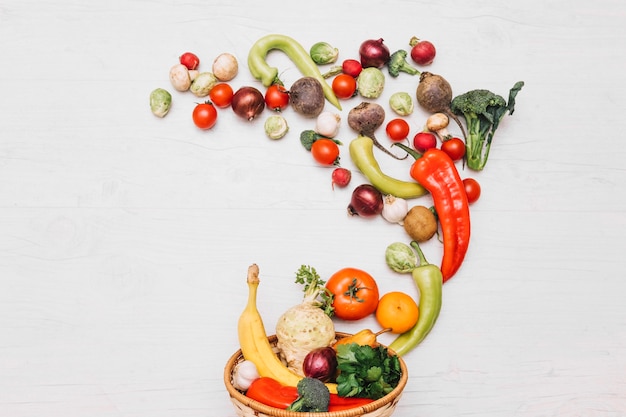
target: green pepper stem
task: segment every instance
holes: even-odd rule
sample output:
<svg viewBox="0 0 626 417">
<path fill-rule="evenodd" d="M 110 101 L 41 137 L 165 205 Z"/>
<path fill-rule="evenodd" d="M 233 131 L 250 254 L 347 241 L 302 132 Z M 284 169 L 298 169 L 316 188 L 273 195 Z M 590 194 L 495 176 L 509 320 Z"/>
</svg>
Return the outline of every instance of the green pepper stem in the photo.
<svg viewBox="0 0 626 417">
<path fill-rule="evenodd" d="M 393 143 L 392 146 L 397 146 L 404 150 L 405 151 L 410 155 L 414 157 L 416 160 L 420 158 L 423 155 L 421 154 L 415 150 L 401 143 L 395 142 L 397 143 Z"/>
<path fill-rule="evenodd" d="M 417 252 L 420 262 L 420 267 L 430 265 L 430 264 L 425 257 L 420 247 L 419 246 L 418 242 L 414 241 L 413 240 L 410 244 L 413 249 Z"/>
</svg>

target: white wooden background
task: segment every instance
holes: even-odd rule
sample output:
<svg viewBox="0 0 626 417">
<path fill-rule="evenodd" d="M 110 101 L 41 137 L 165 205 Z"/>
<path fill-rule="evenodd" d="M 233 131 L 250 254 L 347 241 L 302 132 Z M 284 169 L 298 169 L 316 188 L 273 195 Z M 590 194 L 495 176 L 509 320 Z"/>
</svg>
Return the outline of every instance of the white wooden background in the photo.
<svg viewBox="0 0 626 417">
<path fill-rule="evenodd" d="M 444 307 L 436 328 L 421 346 L 406 356 L 411 377 L 394 416 L 622 417 L 626 415 L 626 287 L 625 112 L 626 6 L 619 0 L 517 1 L 317 1 L 312 3 L 265 1 L 56 1 L 2 0 L 0 10 L 0 411 L 1 417 L 235 417 L 221 378 L 225 361 L 238 347 L 235 325 L 246 298 L 245 276 L 249 263 L 261 265 L 260 306 L 270 333 L 279 314 L 300 301 L 300 289 L 292 280 L 300 264 L 312 264 L 325 276 L 347 265 L 365 269 L 376 277 L 382 290 L 415 291 L 409 278 L 391 273 L 384 263 L 383 251 L 390 242 L 407 239 L 402 229 L 380 220 L 349 218 L 345 211 L 351 190 L 331 190 L 330 170 L 317 166 L 298 142 L 299 132 L 313 125 L 290 110 L 284 112 L 292 128 L 287 137 L 274 143 L 263 135 L 262 118 L 249 124 L 222 110 L 216 127 L 206 133 L 195 128 L 189 119 L 196 97 L 176 92 L 171 113 L 159 120 L 149 112 L 148 97 L 152 88 L 170 88 L 167 73 L 183 51 L 197 52 L 205 70 L 220 52 L 235 53 L 242 67 L 232 86 L 257 85 L 245 66 L 248 48 L 267 33 L 285 33 L 308 47 L 321 39 L 341 49 L 340 59 L 354 57 L 362 40 L 382 37 L 392 49 L 404 48 L 413 34 L 435 42 L 439 54 L 428 70 L 445 75 L 457 93 L 483 87 L 506 96 L 514 81 L 525 80 L 514 116 L 504 119 L 484 172 L 461 171 L 481 182 L 484 196 L 472 208 L 473 236 L 465 264 L 444 289 Z M 388 82 L 381 103 L 394 91 L 414 91 L 417 78 L 403 75 Z M 288 85 L 300 76 L 293 65 L 279 53 L 270 56 Z M 401 163 L 379 155 L 382 167 L 393 176 L 408 178 L 408 160 Z M 423 246 L 429 260 L 438 262 L 442 251 L 434 240 Z M 337 322 L 338 330 L 349 331 L 377 325 L 368 320 L 352 324 Z M 410 118 L 415 133 L 427 114 L 418 108 Z M 339 138 L 346 144 L 356 135 L 345 124 Z M 343 116 L 361 100 L 344 101 Z M 352 167 L 344 145 L 342 165 Z M 353 186 L 364 180 L 355 172 Z M 414 202 L 429 205 L 428 197 Z"/>
</svg>

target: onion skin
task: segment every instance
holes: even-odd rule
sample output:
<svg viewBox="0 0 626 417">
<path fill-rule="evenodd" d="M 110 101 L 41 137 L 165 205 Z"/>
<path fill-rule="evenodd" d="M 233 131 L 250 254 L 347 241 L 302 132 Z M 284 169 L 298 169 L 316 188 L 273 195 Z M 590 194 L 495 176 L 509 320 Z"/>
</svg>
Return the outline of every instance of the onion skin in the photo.
<svg viewBox="0 0 626 417">
<path fill-rule="evenodd" d="M 383 194 L 371 184 L 361 184 L 354 189 L 350 203 L 347 208 L 348 212 L 351 216 L 371 217 L 376 216 L 381 214 L 384 206 Z"/>
<path fill-rule="evenodd" d="M 251 121 L 263 112 L 265 108 L 265 102 L 264 95 L 256 88 L 249 86 L 245 86 L 240 88 L 234 93 L 231 104 L 233 111 L 239 116 L 249 121 Z"/>
<path fill-rule="evenodd" d="M 390 57 L 390 52 L 387 46 L 383 44 L 383 39 L 381 38 L 377 40 L 372 39 L 364 41 L 359 48 L 360 60 L 363 68 L 372 67 L 381 68 L 386 64 Z"/>
<path fill-rule="evenodd" d="M 334 379 L 337 369 L 337 359 L 335 350 L 331 347 L 320 347 L 322 348 L 317 348 L 309 352 L 306 356 L 303 362 L 303 372 L 306 377 L 315 378 L 323 382 L 328 382 Z"/>
</svg>

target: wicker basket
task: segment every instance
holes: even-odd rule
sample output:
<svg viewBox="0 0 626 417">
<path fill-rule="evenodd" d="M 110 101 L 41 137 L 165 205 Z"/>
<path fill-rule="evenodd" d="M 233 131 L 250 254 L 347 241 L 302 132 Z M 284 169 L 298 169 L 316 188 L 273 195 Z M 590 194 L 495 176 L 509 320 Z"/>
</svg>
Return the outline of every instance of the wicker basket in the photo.
<svg viewBox="0 0 626 417">
<path fill-rule="evenodd" d="M 405 363 L 402 358 L 399 358 L 402 372 L 402 375 L 396 388 L 390 393 L 384 397 L 365 405 L 346 410 L 331 412 L 309 413 L 288 411 L 268 406 L 252 399 L 246 396 L 240 391 L 235 388 L 232 383 L 232 373 L 235 366 L 240 362 L 244 360 L 240 349 L 231 356 L 226 365 L 224 371 L 224 382 L 232 402 L 236 410 L 237 415 L 241 417 L 304 417 L 309 415 L 317 417 L 388 417 L 392 415 L 400 398 L 408 378 L 407 368 Z M 268 339 L 274 347 L 276 344 L 276 335 L 271 335 Z M 337 338 L 347 337 L 350 334 L 337 332 Z"/>
</svg>

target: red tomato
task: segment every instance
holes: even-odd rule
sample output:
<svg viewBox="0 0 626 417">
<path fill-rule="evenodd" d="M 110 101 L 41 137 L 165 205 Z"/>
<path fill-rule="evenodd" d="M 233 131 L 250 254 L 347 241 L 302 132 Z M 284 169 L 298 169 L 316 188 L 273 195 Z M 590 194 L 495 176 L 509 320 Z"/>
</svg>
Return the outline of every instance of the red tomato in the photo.
<svg viewBox="0 0 626 417">
<path fill-rule="evenodd" d="M 464 141 L 459 138 L 454 137 L 443 141 L 441 146 L 441 150 L 445 152 L 454 162 L 460 160 L 464 157 L 466 149 Z"/>
<path fill-rule="evenodd" d="M 389 138 L 393 141 L 402 141 L 408 137 L 410 131 L 410 127 L 407 121 L 399 118 L 395 118 L 388 122 L 386 126 L 386 132 Z"/>
<path fill-rule="evenodd" d="M 479 183 L 475 179 L 471 178 L 464 178 L 463 182 L 468 200 L 470 204 L 478 200 L 481 194 L 481 188 Z"/>
<path fill-rule="evenodd" d="M 340 153 L 338 145 L 331 139 L 321 138 L 316 140 L 313 144 L 311 148 L 311 152 L 313 157 L 315 161 L 323 165 L 332 165 L 336 163 L 339 157 L 339 153 Z"/>
<path fill-rule="evenodd" d="M 290 98 L 288 93 L 285 87 L 281 85 L 277 84 L 273 84 L 267 88 L 265 95 L 265 102 L 268 108 L 274 111 L 280 111 L 284 110 L 288 106 Z"/>
<path fill-rule="evenodd" d="M 357 88 L 357 84 L 355 78 L 347 74 L 339 74 L 333 79 L 332 86 L 333 91 L 338 98 L 343 99 L 347 99 L 353 97 Z"/>
<path fill-rule="evenodd" d="M 209 93 L 209 97 L 212 103 L 218 107 L 223 108 L 230 106 L 231 104 L 234 93 L 232 88 L 229 84 L 225 83 L 218 83 L 211 89 Z"/>
<path fill-rule="evenodd" d="M 215 124 L 217 120 L 217 111 L 214 105 L 210 102 L 203 103 L 197 104 L 193 111 L 192 117 L 194 123 L 198 128 L 203 129 L 208 129 L 212 128 Z"/>
<path fill-rule="evenodd" d="M 343 268 L 332 275 L 328 280 L 325 287 L 334 295 L 332 305 L 334 309 L 334 313 L 337 318 L 347 320 L 359 320 L 368 316 L 374 313 L 378 305 L 379 297 L 379 290 L 375 279 L 368 273 L 362 270 L 354 268 Z"/>
</svg>

